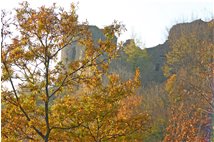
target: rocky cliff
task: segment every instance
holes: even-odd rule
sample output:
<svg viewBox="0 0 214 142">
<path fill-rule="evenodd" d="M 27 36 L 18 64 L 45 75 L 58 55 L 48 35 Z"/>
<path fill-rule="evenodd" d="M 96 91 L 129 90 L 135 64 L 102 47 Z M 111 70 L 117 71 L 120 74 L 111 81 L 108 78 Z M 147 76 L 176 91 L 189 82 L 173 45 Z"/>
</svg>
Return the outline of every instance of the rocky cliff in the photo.
<svg viewBox="0 0 214 142">
<path fill-rule="evenodd" d="M 154 47 L 142 49 L 136 46 L 133 39 L 127 40 L 124 44 L 123 50 L 121 50 L 118 58 L 113 59 L 109 67 L 109 73 L 115 73 L 119 74 L 122 80 L 127 80 L 133 76 L 136 68 L 139 68 L 141 72 L 141 81 L 143 86 L 146 86 L 152 83 L 162 83 L 166 79 L 163 74 L 162 68 L 165 63 L 165 56 L 170 49 L 170 45 L 169 41 L 174 41 L 170 39 L 175 39 L 185 34 L 194 34 L 204 39 L 214 40 L 214 28 L 211 32 L 209 27 L 208 29 L 209 24 L 214 22 L 213 20 L 209 22 L 205 22 L 201 20 L 197 20 L 190 23 L 183 23 L 174 25 L 170 30 L 168 38 L 165 42 Z M 69 61 L 81 59 L 84 55 L 84 47 L 81 47 L 74 43 L 74 44 L 69 47 L 65 48 L 62 52 L 62 60 L 65 62 L 69 62 Z M 94 26 L 89 26 L 89 30 L 92 32 L 92 36 L 95 42 L 99 39 L 104 40 L 105 38 L 103 33 L 98 27 Z M 115 42 L 117 41 L 115 38 Z"/>
</svg>

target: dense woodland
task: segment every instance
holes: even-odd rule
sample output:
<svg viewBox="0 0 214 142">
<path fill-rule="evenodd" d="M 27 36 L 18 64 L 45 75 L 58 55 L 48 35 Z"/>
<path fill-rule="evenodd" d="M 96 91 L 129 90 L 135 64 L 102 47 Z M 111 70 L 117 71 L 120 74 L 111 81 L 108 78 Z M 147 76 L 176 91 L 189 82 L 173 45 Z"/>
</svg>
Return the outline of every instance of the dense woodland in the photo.
<svg viewBox="0 0 214 142">
<path fill-rule="evenodd" d="M 119 37 L 125 30 L 125 26 L 116 21 L 102 30 L 106 40 L 100 40 L 95 44 L 88 28 L 88 21 L 79 23 L 75 4 L 71 4 L 69 12 L 54 4 L 50 7 L 43 6 L 34 10 L 27 2 L 23 2 L 15 11 L 10 12 L 2 11 L 1 16 L 1 67 L 2 71 L 1 80 L 1 129 L 1 140 L 6 142 L 27 141 L 56 141 L 93 142 L 116 141 L 171 142 L 209 142 L 214 141 L 213 125 L 214 119 L 213 111 L 214 105 L 214 63 L 213 59 L 214 53 L 214 20 L 207 22 L 205 27 L 201 28 L 200 24 L 192 24 L 190 28 L 171 29 L 167 42 L 168 47 L 164 57 L 164 64 L 158 67 L 164 75 L 160 82 L 144 82 L 150 74 L 144 74 L 142 70 L 151 68 L 151 49 L 140 50 L 134 43 L 124 48 L 123 43 L 113 43 L 115 36 Z M 66 64 L 60 60 L 60 52 L 73 43 L 77 44 L 85 48 L 84 57 Z M 109 73 L 109 66 L 113 60 L 117 60 L 119 58 L 127 62 L 133 72 L 133 76 L 126 80 L 121 79 L 120 74 Z M 121 50 L 126 56 L 120 58 Z"/>
</svg>

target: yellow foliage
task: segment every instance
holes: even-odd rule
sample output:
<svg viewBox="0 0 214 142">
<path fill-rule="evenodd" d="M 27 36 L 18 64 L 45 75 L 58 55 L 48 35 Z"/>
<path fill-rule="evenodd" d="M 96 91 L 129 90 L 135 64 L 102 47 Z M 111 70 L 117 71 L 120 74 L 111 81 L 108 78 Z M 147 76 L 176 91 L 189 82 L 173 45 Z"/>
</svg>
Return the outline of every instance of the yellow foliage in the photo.
<svg viewBox="0 0 214 142">
<path fill-rule="evenodd" d="M 116 34 L 119 36 L 124 27 L 116 22 L 105 28 L 106 40 L 98 42 L 98 47 L 94 45 L 88 27 L 87 22 L 79 23 L 74 5 L 72 5 L 70 11 L 66 11 L 62 8 L 56 7 L 54 3 L 52 7 L 41 7 L 37 9 L 31 8 L 27 2 L 23 2 L 16 10 L 16 18 L 14 19 L 18 36 L 10 40 L 13 42 L 2 41 L 2 50 L 3 82 L 2 117 L 2 140 L 14 141 L 70 141 L 71 139 L 75 141 L 107 141 L 111 140 L 115 141 L 122 137 L 127 138 L 126 136 L 138 133 L 142 133 L 147 128 L 148 114 L 140 110 L 141 102 L 136 93 L 140 84 L 139 80 L 140 72 L 136 69 L 136 74 L 134 78 L 122 83 L 117 75 L 110 75 L 106 74 L 110 62 L 117 54 L 118 48 L 112 40 Z M 86 48 L 86 56 L 79 60 L 66 64 L 58 60 L 59 53 L 65 48 L 74 43 L 79 43 Z M 102 80 L 103 76 L 109 76 L 109 83 L 104 84 Z M 8 82 L 12 86 L 8 87 Z"/>
<path fill-rule="evenodd" d="M 173 92 L 175 84 L 176 78 L 176 74 L 171 75 L 167 80 L 166 85 L 166 91 L 170 94 Z"/>
</svg>

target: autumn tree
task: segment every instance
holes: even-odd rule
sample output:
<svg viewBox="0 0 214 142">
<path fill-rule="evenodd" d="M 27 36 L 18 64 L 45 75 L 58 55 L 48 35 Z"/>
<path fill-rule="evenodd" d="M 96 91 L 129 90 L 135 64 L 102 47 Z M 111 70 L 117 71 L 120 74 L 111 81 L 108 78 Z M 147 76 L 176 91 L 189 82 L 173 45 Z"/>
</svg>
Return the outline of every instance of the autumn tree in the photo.
<svg viewBox="0 0 214 142">
<path fill-rule="evenodd" d="M 120 46 L 118 46 L 112 41 L 115 35 L 119 36 L 124 27 L 116 22 L 104 29 L 104 33 L 106 37 L 105 41 L 100 41 L 95 45 L 89 31 L 87 22 L 79 23 L 74 4 L 71 4 L 70 11 L 66 11 L 62 8 L 55 5 L 48 7 L 43 6 L 37 9 L 31 8 L 27 2 L 23 2 L 20 7 L 16 9 L 14 18 L 3 11 L 1 17 L 2 26 L 1 33 L 2 88 L 2 141 L 9 141 L 55 141 L 59 140 L 61 141 L 72 140 L 77 141 L 88 140 L 97 142 L 115 140 L 119 138 L 126 139 L 134 134 L 144 132 L 146 128 L 146 123 L 149 118 L 148 114 L 140 112 L 141 97 L 136 95 L 136 91 L 139 85 L 139 71 L 136 72 L 136 77 L 126 82 L 120 82 L 115 75 L 109 76 L 108 84 L 104 84 L 102 80 L 111 59 L 115 57 Z M 85 47 L 84 58 L 77 61 L 73 61 L 66 65 L 59 60 L 59 53 L 65 48 L 74 43 Z"/>
<path fill-rule="evenodd" d="M 164 68 L 165 75 L 169 78 L 166 83 L 166 90 L 169 94 L 170 108 L 169 112 L 170 114 L 170 119 L 166 134 L 165 141 L 210 141 L 211 131 L 212 128 L 211 123 L 211 115 L 213 112 L 213 75 L 213 53 L 214 46 L 212 36 L 213 25 L 209 25 L 209 24 L 204 27 L 200 27 L 200 24 L 195 24 L 192 28 L 186 29 L 181 28 L 176 32 L 169 37 L 170 46 L 170 50 L 166 57 L 167 62 Z M 213 20 L 209 23 L 213 24 Z"/>
<path fill-rule="evenodd" d="M 146 134 L 148 135 L 144 135 L 144 141 L 152 142 L 161 141 L 163 140 L 165 132 L 165 129 L 167 125 L 168 119 L 168 110 L 169 104 L 167 92 L 166 93 L 164 83 L 160 84 L 156 83 L 150 83 L 150 84 L 142 89 L 141 90 L 141 91 L 143 95 L 143 101 L 142 105 L 144 109 L 148 112 L 151 117 L 150 122 L 150 128 L 151 126 L 149 133 Z"/>
<path fill-rule="evenodd" d="M 54 130 L 51 139 L 59 140 L 63 139 L 65 140 L 69 140 L 72 138 L 76 141 L 93 141 L 97 142 L 106 141 L 122 141 L 136 140 L 139 136 L 148 131 L 149 127 L 148 123 L 150 118 L 146 112 L 142 112 L 141 105 L 142 97 L 135 94 L 136 92 L 136 87 L 139 86 L 139 71 L 137 71 L 134 79 L 122 83 L 117 75 L 109 75 L 108 77 L 109 81 L 108 85 L 102 86 L 99 80 L 93 81 L 93 85 L 99 82 L 96 86 L 89 86 L 94 91 L 82 91 L 75 95 L 68 95 L 62 99 L 56 101 L 60 101 L 54 104 L 53 108 L 56 112 L 54 115 L 55 121 L 60 125 L 67 128 L 80 125 L 74 131 L 63 131 L 62 129 L 58 129 Z"/>
</svg>

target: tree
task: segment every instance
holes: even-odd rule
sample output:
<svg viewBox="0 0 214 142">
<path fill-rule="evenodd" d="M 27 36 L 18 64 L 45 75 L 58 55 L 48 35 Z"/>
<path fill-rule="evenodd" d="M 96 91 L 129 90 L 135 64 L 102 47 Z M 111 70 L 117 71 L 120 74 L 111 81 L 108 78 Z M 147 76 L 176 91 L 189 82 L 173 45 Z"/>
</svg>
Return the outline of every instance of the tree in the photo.
<svg viewBox="0 0 214 142">
<path fill-rule="evenodd" d="M 94 141 L 104 141 L 132 135 L 145 129 L 146 123 L 149 118 L 147 114 L 132 110 L 139 107 L 141 102 L 136 95 L 137 86 L 139 85 L 139 72 L 137 71 L 135 79 L 122 83 L 114 75 L 109 78 L 109 84 L 103 84 L 102 80 L 111 59 L 116 56 L 119 47 L 112 41 L 116 33 L 119 36 L 124 27 L 116 22 L 104 29 L 106 39 L 103 41 L 99 41 L 97 46 L 93 41 L 87 28 L 87 22 L 79 23 L 74 4 L 71 5 L 71 9 L 67 11 L 55 4 L 48 8 L 43 6 L 38 9 L 31 8 L 27 2 L 23 2 L 20 8 L 16 9 L 15 18 L 7 19 L 7 13 L 3 11 L 1 17 L 2 24 L 1 35 L 2 85 L 2 140 L 7 141 L 27 140 L 36 141 L 45 141 L 68 140 L 72 139 L 76 141 L 87 139 Z M 85 47 L 84 59 L 73 61 L 66 65 L 57 58 L 61 50 L 73 43 L 77 43 Z M 134 103 L 129 102 L 133 98 Z"/>
<path fill-rule="evenodd" d="M 148 123 L 149 121 L 149 117 L 147 113 L 143 113 L 141 108 L 141 96 L 135 96 L 136 86 L 140 85 L 137 75 L 134 80 L 130 80 L 126 82 L 120 82 L 118 76 L 114 75 L 109 75 L 109 82 L 107 86 L 97 85 L 93 87 L 92 91 L 82 91 L 78 94 L 74 96 L 70 95 L 66 96 L 53 106 L 53 108 L 56 112 L 54 117 L 56 122 L 66 128 L 80 125 L 75 131 L 71 131 L 67 132 L 60 129 L 55 130 L 52 135 L 55 140 L 62 140 L 60 139 L 69 140 L 72 138 L 76 141 L 94 141 L 96 142 L 121 140 L 119 139 L 127 140 L 131 139 L 134 135 L 138 134 L 142 134 L 148 131 L 149 127 Z M 97 84 L 102 84 L 99 80 Z M 136 136 L 134 139 L 138 139 Z M 60 115 L 57 114 L 60 113 Z"/>
<path fill-rule="evenodd" d="M 143 96 L 143 104 L 142 104 L 151 116 L 151 120 L 150 124 L 151 128 L 150 132 L 145 139 L 145 141 L 151 142 L 162 141 L 164 137 L 166 126 L 166 125 L 168 121 L 168 114 L 167 109 L 168 111 L 168 106 L 169 102 L 168 101 L 167 94 L 164 88 L 164 83 L 160 84 L 155 83 L 151 83 L 150 86 L 148 86 L 143 89 L 142 88 Z"/>
<path fill-rule="evenodd" d="M 167 130 L 168 132 L 165 138 L 165 141 L 210 141 L 211 132 L 210 132 L 212 128 L 211 123 L 211 115 L 213 112 L 213 75 L 213 52 L 214 46 L 212 38 L 213 37 L 212 32 L 213 27 L 209 25 L 203 28 L 196 24 L 197 25 L 193 25 L 192 29 L 185 30 L 181 28 L 180 32 L 174 33 L 177 35 L 173 35 L 169 38 L 170 46 L 170 50 L 166 57 L 167 62 L 164 68 L 165 73 L 168 78 L 166 85 L 166 90 L 169 95 L 171 105 L 170 106 L 170 119 L 169 124 Z"/>
</svg>

